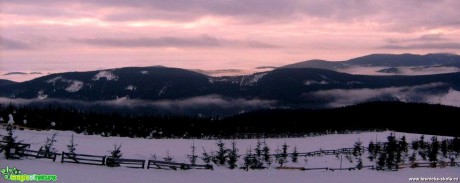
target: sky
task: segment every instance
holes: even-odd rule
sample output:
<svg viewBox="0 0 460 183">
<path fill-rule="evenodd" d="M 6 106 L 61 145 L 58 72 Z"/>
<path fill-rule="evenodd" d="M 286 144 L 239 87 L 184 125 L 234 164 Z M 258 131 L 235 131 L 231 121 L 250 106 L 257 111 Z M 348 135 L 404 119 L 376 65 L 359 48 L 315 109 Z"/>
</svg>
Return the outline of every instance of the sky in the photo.
<svg viewBox="0 0 460 183">
<path fill-rule="evenodd" d="M 0 0 L 0 69 L 2 73 L 17 71 L 22 72 L 44 72 L 81 71 L 132 66 L 150 66 L 159 65 L 192 69 L 252 69 L 259 66 L 279 66 L 311 59 L 324 59 L 334 61 L 343 60 L 374 53 L 412 53 L 421 54 L 437 52 L 459 53 L 460 45 L 460 1 L 456 0 L 282 0 L 87 0 Z"/>
</svg>

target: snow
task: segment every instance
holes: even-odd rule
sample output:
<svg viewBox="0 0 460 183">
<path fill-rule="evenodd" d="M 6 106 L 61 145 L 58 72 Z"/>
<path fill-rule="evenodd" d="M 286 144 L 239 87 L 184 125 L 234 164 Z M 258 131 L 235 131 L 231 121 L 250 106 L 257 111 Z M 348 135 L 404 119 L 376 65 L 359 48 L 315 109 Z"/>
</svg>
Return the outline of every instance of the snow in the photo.
<svg viewBox="0 0 460 183">
<path fill-rule="evenodd" d="M 9 119 L 7 124 L 12 125 L 14 125 L 15 122 L 12 114 L 9 114 L 8 119 L 9 117 Z"/>
<path fill-rule="evenodd" d="M 256 83 L 266 75 L 269 73 L 259 73 L 261 74 L 257 74 L 253 75 L 252 79 L 247 83 L 251 84 Z"/>
<path fill-rule="evenodd" d="M 53 85 L 58 81 L 67 82 L 69 85 L 64 89 L 68 92 L 73 93 L 80 91 L 83 88 L 84 84 L 83 82 L 78 80 L 66 79 L 61 76 L 56 76 L 58 77 L 55 77 L 46 81 L 48 83 L 52 83 Z M 42 100 L 48 97 L 46 96 L 48 95 L 44 95 L 43 90 L 41 91 L 39 91 L 38 99 Z"/>
<path fill-rule="evenodd" d="M 239 81 L 231 80 L 225 77 L 223 78 L 215 77 L 211 77 L 209 78 L 208 79 L 209 83 L 214 84 L 212 83 L 225 82 L 223 83 L 227 82 L 235 84 L 239 83 Z"/>
<path fill-rule="evenodd" d="M 39 90 L 37 97 L 39 100 L 43 100 L 47 98 L 48 96 L 49 95 L 45 95 L 43 90 L 41 90 L 40 92 Z"/>
<path fill-rule="evenodd" d="M 136 87 L 132 85 L 128 85 L 125 89 L 126 90 L 132 90 L 130 91 L 136 90 Z"/>
<path fill-rule="evenodd" d="M 68 80 L 66 81 L 70 83 L 69 85 L 65 90 L 69 92 L 74 93 L 80 91 L 83 87 L 84 83 L 82 81 L 74 80 Z"/>
<path fill-rule="evenodd" d="M 19 139 L 31 144 L 31 149 L 39 149 L 42 144 L 46 141 L 46 138 L 52 136 L 53 133 L 57 133 L 56 139 L 58 139 L 55 145 L 58 152 L 67 150 L 66 146 L 72 134 L 79 145 L 78 148 L 78 153 L 100 155 L 107 154 L 107 150 L 111 149 L 114 144 L 122 144 L 122 150 L 124 155 L 128 158 L 137 158 L 146 159 L 150 158 L 151 154 L 155 154 L 160 157 L 165 156 L 167 151 L 179 161 L 187 161 L 186 155 L 190 150 L 190 146 L 194 143 L 197 148 L 197 152 L 201 154 L 203 146 L 207 151 L 215 150 L 216 146 L 216 140 L 194 139 L 196 140 L 184 139 L 150 139 L 119 137 L 103 137 L 96 135 L 88 135 L 78 134 L 68 131 L 50 131 L 16 130 L 15 133 Z M 350 147 L 359 139 L 363 144 L 367 144 L 371 141 L 377 139 L 381 141 L 385 141 L 387 136 L 392 132 L 368 132 L 352 134 L 334 134 L 322 136 L 317 136 L 301 138 L 271 138 L 264 140 L 271 149 L 273 154 L 276 147 L 281 147 L 282 144 L 286 142 L 292 147 L 296 146 L 299 152 L 308 152 L 320 150 L 335 149 Z M 254 148 L 258 139 L 240 139 L 236 141 L 241 154 L 245 152 L 250 147 Z M 408 141 L 417 139 L 421 136 L 417 134 L 399 133 L 395 133 L 397 137 L 406 136 Z M 226 144 L 226 146 L 230 146 L 231 140 L 223 140 Z M 429 135 L 425 135 L 425 140 L 432 137 Z M 0 130 L 0 134 L 5 134 L 5 130 Z"/>
<path fill-rule="evenodd" d="M 159 92 L 158 94 L 159 96 L 164 95 L 167 89 L 167 86 L 164 86 Z"/>
<path fill-rule="evenodd" d="M 244 76 L 242 77 L 240 82 L 240 86 L 253 86 L 258 83 L 258 81 L 264 77 L 264 76 L 268 74 L 269 73 L 256 73 L 258 74 L 254 74 L 249 76 Z"/>
<path fill-rule="evenodd" d="M 62 164 L 58 161 L 54 162 L 42 159 L 40 160 L 6 160 L 2 161 L 2 166 L 14 167 L 28 174 L 56 174 L 58 182 L 114 183 L 126 182 L 133 183 L 156 182 L 181 183 L 183 182 L 200 183 L 233 183 L 237 182 L 248 183 L 260 182 L 275 183 L 283 183 L 287 182 L 292 183 L 326 182 L 333 183 L 359 183 L 363 182 L 382 183 L 401 183 L 408 182 L 409 177 L 459 177 L 459 172 L 458 168 L 431 169 L 427 168 L 413 169 L 405 169 L 395 172 L 387 172 L 367 170 L 355 171 L 335 171 L 337 172 L 313 171 L 273 170 L 275 169 L 254 171 L 232 170 L 198 170 L 176 171 L 149 169 L 112 168 L 108 167 L 90 165 L 68 164 Z"/>
<path fill-rule="evenodd" d="M 47 83 L 51 83 L 55 84 L 55 82 L 62 79 L 64 77 L 60 76 L 56 76 L 58 77 L 55 77 L 46 81 Z"/>
<path fill-rule="evenodd" d="M 362 84 L 362 82 L 356 81 L 350 81 L 346 83 L 348 84 L 347 85 L 361 84 Z"/>
<path fill-rule="evenodd" d="M 58 174 L 58 181 L 67 182 L 202 182 L 328 182 L 378 182 L 408 182 L 408 177 L 458 177 L 459 168 L 429 168 L 403 169 L 397 172 L 389 171 L 378 171 L 365 169 L 357 171 L 327 171 L 323 170 L 313 171 L 285 170 L 276 170 L 273 164 L 269 169 L 244 171 L 239 169 L 232 170 L 222 167 L 214 166 L 216 170 L 195 170 L 179 171 L 148 169 L 111 168 L 107 167 L 75 164 L 63 164 L 59 162 L 59 156 L 57 161 L 31 159 L 19 160 L 5 160 L 0 156 L 2 162 L 1 166 L 15 167 L 28 174 Z M 121 149 L 124 158 L 135 159 L 151 159 L 151 155 L 155 154 L 160 159 L 169 154 L 178 162 L 188 162 L 186 155 L 190 153 L 190 146 L 195 143 L 197 155 L 201 155 L 203 147 L 208 152 L 216 149 L 216 140 L 196 139 L 145 139 L 122 137 L 103 137 L 95 135 L 83 135 L 68 131 L 47 131 L 15 130 L 13 134 L 26 143 L 30 143 L 33 150 L 39 149 L 44 143 L 47 137 L 51 137 L 53 133 L 57 133 L 55 147 L 58 152 L 67 151 L 67 145 L 73 134 L 77 145 L 77 153 L 99 155 L 108 155 L 108 150 L 113 148 L 113 144 L 121 144 Z M 265 140 L 272 152 L 286 142 L 289 146 L 289 153 L 295 145 L 299 152 L 304 152 L 351 147 L 358 140 L 362 141 L 364 145 L 375 140 L 384 141 L 391 132 L 369 132 L 346 134 L 335 134 L 297 138 L 270 138 Z M 300 156 L 298 164 L 289 163 L 289 166 L 304 167 L 328 167 L 337 168 L 341 165 L 338 157 L 325 155 L 320 157 L 309 157 L 306 164 Z M 247 149 L 256 147 L 257 139 L 239 139 L 235 141 L 239 150 L 239 154 L 244 154 Z M 404 135 L 411 141 L 420 138 L 419 134 L 400 133 L 396 131 L 395 136 L 400 137 Z M 344 159 L 343 167 L 350 167 L 357 163 L 350 163 Z M 232 140 L 224 140 L 227 148 Z M 6 134 L 5 130 L 1 129 L 0 134 Z M 431 135 L 425 135 L 425 139 L 430 139 Z M 450 137 L 438 137 L 439 140 Z M 200 165 L 202 160 L 197 160 Z M 370 163 L 365 161 L 365 165 Z"/>
<path fill-rule="evenodd" d="M 114 74 L 110 71 L 101 71 L 97 73 L 92 79 L 93 80 L 99 80 L 101 78 L 105 78 L 107 81 L 116 80 L 114 81 L 118 80 L 118 76 Z"/>
<path fill-rule="evenodd" d="M 141 71 L 141 74 L 145 75 L 148 74 L 148 71 Z"/>
<path fill-rule="evenodd" d="M 311 85 L 317 84 L 324 85 L 329 84 L 329 82 L 322 80 L 323 81 L 308 80 L 303 83 L 308 86 Z"/>
</svg>

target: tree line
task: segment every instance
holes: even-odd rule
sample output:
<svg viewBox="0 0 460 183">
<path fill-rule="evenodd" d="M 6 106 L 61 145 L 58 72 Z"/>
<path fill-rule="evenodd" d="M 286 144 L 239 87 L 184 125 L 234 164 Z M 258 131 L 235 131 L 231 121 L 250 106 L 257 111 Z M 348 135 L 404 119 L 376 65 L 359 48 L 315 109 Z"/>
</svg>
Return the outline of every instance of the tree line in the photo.
<svg viewBox="0 0 460 183">
<path fill-rule="evenodd" d="M 116 112 L 99 112 L 83 110 L 73 107 L 66 107 L 51 105 L 45 107 L 17 106 L 12 104 L 6 105 L 0 105 L 0 123 L 7 123 L 12 115 L 15 125 L 36 129 L 46 129 L 67 130 L 90 135 L 113 136 L 148 138 L 252 138 L 275 137 L 301 137 L 312 133 L 343 132 L 349 131 L 390 130 L 415 133 L 439 135 L 458 136 L 457 130 L 448 124 L 436 124 L 432 123 L 424 124 L 413 124 L 418 121 L 449 121 L 456 118 L 460 112 L 460 108 L 423 104 L 409 104 L 397 102 L 375 102 L 340 108 L 330 109 L 301 109 L 297 110 L 283 109 L 275 109 L 249 112 L 233 116 L 188 116 L 166 115 L 139 115 Z"/>
</svg>

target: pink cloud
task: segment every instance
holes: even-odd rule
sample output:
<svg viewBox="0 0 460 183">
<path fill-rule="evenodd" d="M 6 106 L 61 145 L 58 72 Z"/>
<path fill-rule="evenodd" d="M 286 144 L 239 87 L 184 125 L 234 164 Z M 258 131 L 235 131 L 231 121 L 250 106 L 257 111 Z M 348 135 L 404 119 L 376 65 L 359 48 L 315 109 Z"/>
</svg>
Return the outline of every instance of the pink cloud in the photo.
<svg viewBox="0 0 460 183">
<path fill-rule="evenodd" d="M 112 67 L 161 65 L 194 69 L 245 69 L 268 65 L 277 66 L 315 58 L 333 60 L 344 60 L 354 57 L 377 52 L 400 53 L 409 51 L 413 53 L 444 52 L 457 52 L 460 41 L 459 22 L 451 17 L 460 17 L 460 1 L 452 0 L 437 1 L 409 0 L 405 1 L 391 0 L 359 1 L 325 0 L 321 1 L 311 0 L 257 0 L 249 1 L 233 0 L 223 1 L 201 0 L 194 1 L 186 0 L 173 1 L 155 0 L 112 1 L 106 0 L 85 0 L 74 2 L 55 0 L 16 0 L 14 1 L 1 1 L 0 19 L 0 65 L 2 71 L 30 71 L 51 72 L 71 70 L 89 70 Z"/>
</svg>

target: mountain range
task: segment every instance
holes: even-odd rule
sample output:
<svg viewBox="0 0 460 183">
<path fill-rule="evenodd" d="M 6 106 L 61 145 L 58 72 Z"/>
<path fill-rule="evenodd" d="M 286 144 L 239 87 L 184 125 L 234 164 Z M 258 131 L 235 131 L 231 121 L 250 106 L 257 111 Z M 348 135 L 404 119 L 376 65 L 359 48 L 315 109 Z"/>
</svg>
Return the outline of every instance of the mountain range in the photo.
<svg viewBox="0 0 460 183">
<path fill-rule="evenodd" d="M 443 73 L 456 72 L 460 71 L 460 56 L 455 54 L 441 53 L 433 53 L 424 55 L 410 54 L 372 54 L 344 61 L 311 60 L 287 65 L 280 68 L 313 68 L 326 69 L 355 74 L 359 74 L 386 75 L 390 74 L 413 75 L 423 75 L 437 73 Z"/>
<path fill-rule="evenodd" d="M 235 113 L 264 108 L 308 108 L 337 107 L 372 101 L 399 101 L 437 103 L 458 106 L 460 102 L 452 99 L 460 95 L 460 73 L 455 72 L 443 74 L 408 76 L 403 75 L 381 76 L 358 75 L 336 72 L 340 69 L 357 66 L 382 66 L 392 68 L 415 66 L 420 67 L 442 66 L 457 67 L 460 63 L 460 56 L 450 54 L 404 55 L 379 55 L 375 54 L 340 62 L 312 61 L 302 62 L 285 66 L 271 71 L 256 73 L 251 75 L 214 77 L 185 69 L 162 67 L 130 67 L 95 71 L 58 73 L 45 76 L 28 81 L 16 83 L 5 80 L 0 80 L 0 90 L 1 102 L 23 102 L 44 103 L 48 102 L 67 103 L 77 102 L 87 105 L 109 106 L 114 105 L 131 108 L 146 107 L 169 113 L 181 112 L 188 113 L 199 113 L 212 110 L 211 114 L 219 114 L 224 112 Z"/>
</svg>

